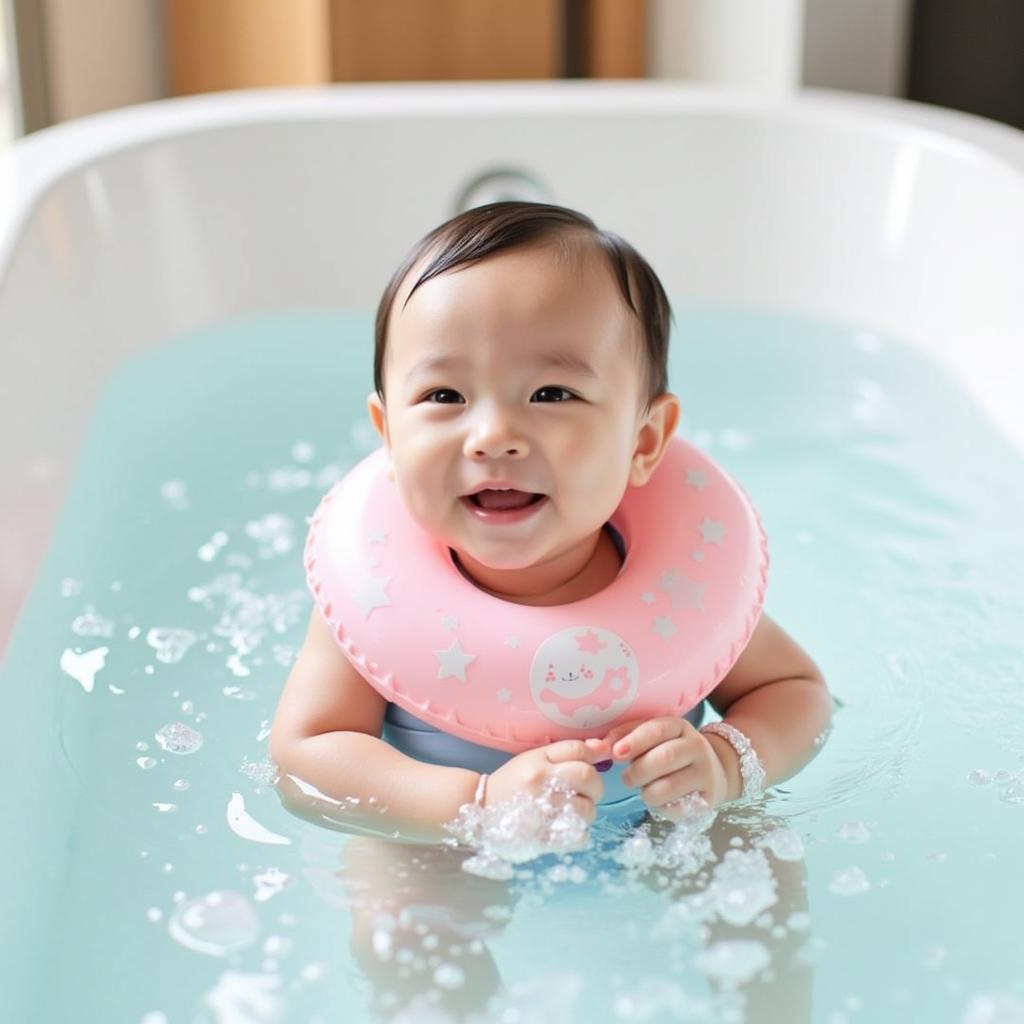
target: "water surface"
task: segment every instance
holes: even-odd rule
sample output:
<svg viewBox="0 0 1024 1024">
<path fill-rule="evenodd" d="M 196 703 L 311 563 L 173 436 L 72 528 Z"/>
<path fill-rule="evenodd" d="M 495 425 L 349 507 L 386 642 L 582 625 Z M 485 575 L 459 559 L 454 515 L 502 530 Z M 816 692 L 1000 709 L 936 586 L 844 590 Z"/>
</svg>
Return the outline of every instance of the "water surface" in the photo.
<svg viewBox="0 0 1024 1024">
<path fill-rule="evenodd" d="M 371 1020 L 370 1008 L 419 1001 L 469 1010 L 496 993 L 487 1021 L 707 1020 L 1020 1022 L 1024 1017 L 1024 647 L 1021 643 L 1024 463 L 943 370 L 907 346 L 868 330 L 783 313 L 679 306 L 670 379 L 684 406 L 683 432 L 735 473 L 759 507 L 773 551 L 767 610 L 818 660 L 840 705 L 824 752 L 757 809 L 720 820 L 713 857 L 697 878 L 645 884 L 596 851 L 505 884 L 467 875 L 449 855 L 369 845 L 298 820 L 280 808 L 266 758 L 269 721 L 310 612 L 300 561 L 306 519 L 331 481 L 376 444 L 364 410 L 371 383 L 372 317 L 367 313 L 301 313 L 238 323 L 182 338 L 123 366 L 102 395 L 49 557 L 19 623 L 0 677 L 10 777 L 2 799 L 4 903 L 0 984 L 10 1020 L 245 1023 Z M 748 925 L 734 927 L 713 911 L 703 928 L 690 896 L 708 891 L 758 909 Z M 397 1019 L 442 1021 L 417 1010 Z M 720 994 L 747 973 L 757 981 Z"/>
</svg>

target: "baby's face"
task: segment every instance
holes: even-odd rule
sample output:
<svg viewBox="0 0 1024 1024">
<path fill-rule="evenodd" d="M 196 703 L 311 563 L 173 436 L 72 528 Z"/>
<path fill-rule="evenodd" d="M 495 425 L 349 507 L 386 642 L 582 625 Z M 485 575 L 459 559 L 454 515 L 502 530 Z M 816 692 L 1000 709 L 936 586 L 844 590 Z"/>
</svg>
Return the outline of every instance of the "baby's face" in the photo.
<svg viewBox="0 0 1024 1024">
<path fill-rule="evenodd" d="M 546 246 L 514 250 L 439 276 L 418 287 L 404 310 L 401 306 L 422 268 L 414 268 L 398 291 L 391 316 L 384 373 L 386 409 L 371 395 L 369 412 L 390 451 L 395 478 L 409 511 L 422 525 L 460 554 L 471 573 L 474 562 L 493 570 L 517 570 L 560 559 L 568 566 L 612 514 L 633 478 L 635 448 L 642 421 L 640 331 L 603 256 L 597 252 L 559 263 L 554 249 Z"/>
</svg>

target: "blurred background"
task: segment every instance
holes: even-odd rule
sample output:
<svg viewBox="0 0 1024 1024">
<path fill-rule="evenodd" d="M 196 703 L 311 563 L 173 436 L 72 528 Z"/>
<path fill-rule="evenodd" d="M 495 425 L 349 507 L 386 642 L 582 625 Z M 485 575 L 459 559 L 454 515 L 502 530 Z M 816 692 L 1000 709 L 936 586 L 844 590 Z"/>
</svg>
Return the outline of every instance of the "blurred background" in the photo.
<svg viewBox="0 0 1024 1024">
<path fill-rule="evenodd" d="M 909 98 L 976 113 L 1024 128 L 1024 0 L 0 0 L 0 146 L 20 135 L 86 114 L 165 97 L 231 89 L 354 81 L 669 77 L 773 92 L 810 86 Z"/>
</svg>

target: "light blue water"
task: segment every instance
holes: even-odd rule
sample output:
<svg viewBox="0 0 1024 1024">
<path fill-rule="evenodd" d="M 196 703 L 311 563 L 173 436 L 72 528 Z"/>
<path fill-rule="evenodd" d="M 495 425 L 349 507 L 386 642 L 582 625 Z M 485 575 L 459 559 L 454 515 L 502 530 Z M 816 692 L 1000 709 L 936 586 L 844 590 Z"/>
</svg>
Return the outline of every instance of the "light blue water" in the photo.
<svg viewBox="0 0 1024 1024">
<path fill-rule="evenodd" d="M 374 444 L 363 408 L 372 376 L 369 314 L 301 314 L 236 324 L 182 339 L 123 367 L 100 400 L 62 521 L 0 674 L 8 778 L 0 803 L 4 908 L 0 929 L 0 1020 L 250 1024 L 371 1020 L 370 1002 L 396 1010 L 418 999 L 482 1013 L 491 1021 L 661 1021 L 665 1020 L 1019 1022 L 1024 1011 L 1024 648 L 1021 644 L 1024 464 L 941 369 L 898 342 L 860 329 L 774 313 L 679 307 L 671 379 L 684 404 L 684 431 L 736 474 L 760 508 L 773 554 L 768 610 L 820 663 L 841 706 L 824 752 L 756 811 L 723 819 L 712 834 L 718 854 L 695 883 L 645 884 L 594 855 L 574 858 L 571 870 L 522 879 L 511 887 L 464 873 L 450 856 L 350 839 L 291 817 L 267 784 L 266 735 L 280 688 L 310 612 L 300 564 L 305 520 L 332 479 Z M 723 904 L 705 929 L 687 891 L 754 893 L 758 866 L 764 911 L 745 927 L 722 925 Z M 755 850 L 758 838 L 781 827 L 801 857 L 752 860 L 746 890 L 722 889 L 725 849 Z M 718 994 L 708 979 L 748 963 L 761 975 L 737 994 Z"/>
</svg>

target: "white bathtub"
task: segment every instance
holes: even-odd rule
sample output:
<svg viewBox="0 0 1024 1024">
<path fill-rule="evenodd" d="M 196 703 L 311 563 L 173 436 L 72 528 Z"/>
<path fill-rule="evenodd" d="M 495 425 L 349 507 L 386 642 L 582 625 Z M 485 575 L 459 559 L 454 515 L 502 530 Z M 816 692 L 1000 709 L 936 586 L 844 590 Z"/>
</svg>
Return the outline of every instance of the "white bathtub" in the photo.
<svg viewBox="0 0 1024 1024">
<path fill-rule="evenodd" d="M 775 101 L 654 82 L 619 84 L 373 86 L 228 94 L 148 105 L 89 118 L 28 137 L 0 160 L 0 650 L 47 545 L 98 387 L 125 356 L 192 328 L 266 311 L 305 307 L 373 307 L 390 270 L 412 240 L 451 213 L 468 182 L 489 171 L 513 169 L 534 178 L 548 198 L 581 209 L 634 242 L 656 267 L 673 299 L 718 300 L 808 312 L 883 330 L 922 346 L 947 363 L 1010 438 L 1024 449 L 1024 407 L 1018 397 L 1024 359 L 1024 134 L 974 117 L 898 101 L 815 92 Z"/>
<path fill-rule="evenodd" d="M 241 702 L 223 652 L 163 664 L 135 626 L 191 625 L 205 642 L 216 632 L 165 571 L 172 562 L 205 584 L 190 521 L 173 540 L 141 548 L 160 571 L 132 562 L 118 579 L 148 587 L 145 611 L 125 600 L 100 686 L 63 658 L 98 644 L 70 624 L 98 587 L 109 615 L 115 578 L 94 570 L 79 600 L 62 601 L 63 558 L 40 565 L 50 543 L 65 553 L 61 506 L 93 508 L 87 545 L 114 547 L 149 511 L 119 496 L 140 452 L 125 455 L 122 475 L 97 505 L 74 506 L 90 465 L 83 435 L 105 408 L 96 398 L 140 363 L 166 371 L 172 360 L 128 358 L 199 327 L 258 321 L 271 312 L 373 310 L 384 282 L 411 242 L 452 213 L 469 183 L 490 172 L 517 171 L 544 197 L 580 209 L 633 242 L 658 271 L 673 302 L 811 314 L 915 343 L 946 364 L 1017 450 L 1023 451 L 1024 134 L 974 118 L 899 102 L 818 93 L 770 102 L 663 83 L 370 87 L 226 95 L 157 104 L 79 121 L 21 142 L 0 161 L 0 521 L 0 648 L 35 577 L 41 579 L 0 672 L 8 781 L 0 789 L 0 872 L 6 884 L 0 933 L 0 1020 L 272 1021 L 354 1019 L 355 982 L 330 841 L 286 815 L 270 788 L 240 774 L 239 763 L 260 758 L 286 664 L 267 657 L 256 697 Z M 1020 807 L 966 782 L 970 769 L 1019 768 L 1022 651 L 1011 626 L 980 659 L 973 646 L 995 606 L 1013 623 L 1018 547 L 996 551 L 1011 582 L 975 608 L 962 520 L 923 483 L 884 520 L 898 538 L 947 529 L 956 550 L 902 571 L 885 616 L 874 577 L 861 578 L 850 561 L 827 586 L 815 565 L 842 565 L 843 525 L 814 548 L 774 547 L 779 583 L 813 652 L 837 636 L 827 674 L 848 707 L 825 751 L 800 777 L 807 864 L 781 864 L 779 912 L 805 919 L 809 899 L 823 960 L 817 1010 L 852 1015 L 859 999 L 872 1020 L 990 1020 L 989 1010 L 1024 1006 L 1015 949 L 1024 897 L 1016 867 Z M 546 958 L 594 966 L 574 1016 L 558 1010 L 559 976 L 544 977 L 545 1019 L 598 1020 L 621 965 L 612 936 L 662 920 L 662 900 L 589 894 L 547 907 L 523 907 L 494 952 L 511 980 Z M 252 877 L 279 865 L 300 883 L 258 908 L 267 943 L 224 958 L 174 942 L 168 922 L 187 898 L 228 888 L 252 895 Z M 211 712 L 204 748 L 188 760 L 153 748 L 160 727 L 181 716 L 196 725 Z M 829 512 L 829 499 L 872 516 L 880 506 L 857 506 L 856 485 L 829 492 L 825 472 L 791 491 Z M 648 970 L 663 942 L 623 949 L 627 985 Z M 292 1015 L 256 1012 L 269 986 L 286 984 Z M 910 649 L 901 626 L 920 618 L 938 659 Z M 876 489 L 919 486 L 917 470 L 881 476 Z M 243 799 L 272 836 L 254 836 L 238 824 Z M 856 637 L 843 632 L 845 602 L 867 608 Z M 294 939 L 298 950 L 283 972 L 267 966 Z M 321 958 L 334 960 L 322 997 L 314 991 Z M 316 501 L 312 489 L 293 502 L 296 523 Z M 975 685 L 987 719 L 955 689 Z M 665 964 L 643 998 L 665 997 Z M 806 1003 L 810 981 L 779 972 Z M 120 430 L 107 434 L 116 463 L 125 447 Z M 457 871 L 452 902 L 457 911 L 466 891 Z M 1004 913 L 1003 928 L 987 926 L 995 902 Z M 300 586 L 299 558 L 280 558 Z M 231 474 L 212 458 L 207 474 Z"/>
</svg>

